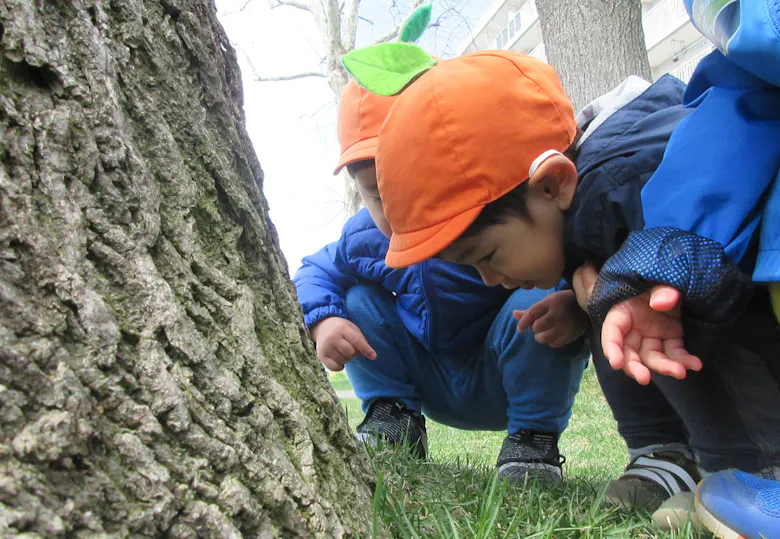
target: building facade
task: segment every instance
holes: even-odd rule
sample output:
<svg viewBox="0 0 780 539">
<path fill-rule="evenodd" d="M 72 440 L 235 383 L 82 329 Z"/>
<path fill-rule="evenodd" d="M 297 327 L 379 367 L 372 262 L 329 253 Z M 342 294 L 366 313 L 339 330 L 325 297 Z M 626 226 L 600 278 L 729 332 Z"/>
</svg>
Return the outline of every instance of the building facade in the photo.
<svg viewBox="0 0 780 539">
<path fill-rule="evenodd" d="M 697 63 L 715 47 L 696 30 L 690 22 L 682 0 L 643 0 L 643 25 L 648 57 L 654 80 L 668 72 L 687 83 Z M 459 54 L 486 49 L 507 49 L 529 54 L 546 62 L 546 55 L 535 0 L 495 0 L 481 20 L 472 31 L 472 38 L 461 45 Z"/>
</svg>

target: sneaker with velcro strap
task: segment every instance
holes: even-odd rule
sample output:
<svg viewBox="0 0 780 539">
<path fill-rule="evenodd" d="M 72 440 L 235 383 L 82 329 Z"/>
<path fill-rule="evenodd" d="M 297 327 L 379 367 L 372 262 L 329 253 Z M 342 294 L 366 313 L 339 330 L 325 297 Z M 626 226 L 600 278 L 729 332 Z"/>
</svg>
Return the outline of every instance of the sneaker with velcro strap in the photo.
<svg viewBox="0 0 780 539">
<path fill-rule="evenodd" d="M 527 430 L 522 430 L 515 434 L 509 435 L 505 438 L 499 455 L 497 464 L 499 478 L 518 484 L 527 481 L 535 481 L 540 484 L 548 484 L 560 485 L 562 481 L 562 466 L 566 459 L 559 452 L 557 442 L 558 436 L 554 433 L 544 433 Z"/>
<path fill-rule="evenodd" d="M 380 398 L 372 401 L 363 420 L 356 429 L 356 435 L 358 440 L 370 447 L 377 447 L 379 440 L 393 446 L 410 446 L 413 455 L 425 459 L 428 453 L 427 434 L 425 423 L 425 419 L 421 413 L 409 409 L 401 402 L 395 399 Z"/>
<path fill-rule="evenodd" d="M 665 501 L 675 495 L 686 492 L 695 492 L 700 476 L 695 462 L 681 451 L 660 451 L 636 457 L 631 460 L 622 475 L 616 480 L 610 481 L 604 497 L 608 503 L 626 508 L 640 507 L 654 511 Z"/>
</svg>

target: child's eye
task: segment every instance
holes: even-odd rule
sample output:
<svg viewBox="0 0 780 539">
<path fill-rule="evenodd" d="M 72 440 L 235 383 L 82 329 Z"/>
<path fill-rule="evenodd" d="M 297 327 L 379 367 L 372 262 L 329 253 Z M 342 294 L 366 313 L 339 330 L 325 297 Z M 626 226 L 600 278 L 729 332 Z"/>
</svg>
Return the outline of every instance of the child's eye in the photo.
<svg viewBox="0 0 780 539">
<path fill-rule="evenodd" d="M 478 260 L 477 264 L 486 263 L 490 263 L 495 253 L 494 249 L 492 252 Z"/>
</svg>

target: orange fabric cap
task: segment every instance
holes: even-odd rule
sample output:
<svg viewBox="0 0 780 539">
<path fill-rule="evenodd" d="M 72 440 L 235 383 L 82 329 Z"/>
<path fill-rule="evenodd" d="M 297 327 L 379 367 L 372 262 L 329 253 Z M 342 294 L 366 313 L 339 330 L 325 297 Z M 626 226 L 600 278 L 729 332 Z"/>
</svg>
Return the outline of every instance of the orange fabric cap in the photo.
<svg viewBox="0 0 780 539">
<path fill-rule="evenodd" d="M 458 238 L 476 218 L 485 205 L 499 198 L 527 179 L 529 168 L 534 159 L 547 150 L 565 151 L 575 139 L 577 129 L 572 106 L 555 71 L 548 65 L 530 56 L 510 51 L 480 51 L 442 62 L 425 73 L 398 97 L 380 132 L 377 158 L 378 184 L 386 216 L 393 232 L 385 262 L 391 267 L 406 267 L 434 256 Z"/>
<path fill-rule="evenodd" d="M 334 171 L 334 175 L 339 173 L 343 167 L 351 163 L 376 157 L 378 133 L 396 97 L 384 97 L 373 94 L 364 88 L 358 85 L 354 79 L 350 79 L 343 90 L 339 103 L 337 125 L 338 138 L 341 149 L 341 154 L 337 165 Z"/>
</svg>

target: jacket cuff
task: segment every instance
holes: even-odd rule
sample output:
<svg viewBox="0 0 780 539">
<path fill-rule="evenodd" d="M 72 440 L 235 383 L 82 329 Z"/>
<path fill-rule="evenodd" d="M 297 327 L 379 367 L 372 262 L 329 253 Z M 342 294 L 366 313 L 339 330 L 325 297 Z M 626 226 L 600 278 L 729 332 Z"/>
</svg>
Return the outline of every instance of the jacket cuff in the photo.
<svg viewBox="0 0 780 539">
<path fill-rule="evenodd" d="M 715 326 L 729 323 L 741 315 L 750 297 L 750 293 L 754 286 L 750 278 L 729 261 L 721 244 L 693 233 L 670 227 L 659 227 L 631 233 L 620 249 L 603 266 L 588 305 L 588 313 L 596 330 L 600 333 L 601 327 L 610 309 L 616 304 L 641 294 L 660 284 L 672 286 L 682 293 L 684 313 L 688 313 L 696 324 Z"/>
<path fill-rule="evenodd" d="M 325 318 L 334 317 L 338 317 L 347 319 L 346 313 L 340 308 L 334 305 L 325 305 L 327 306 L 316 307 L 304 315 L 304 321 L 306 326 L 310 328 Z"/>
</svg>

